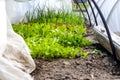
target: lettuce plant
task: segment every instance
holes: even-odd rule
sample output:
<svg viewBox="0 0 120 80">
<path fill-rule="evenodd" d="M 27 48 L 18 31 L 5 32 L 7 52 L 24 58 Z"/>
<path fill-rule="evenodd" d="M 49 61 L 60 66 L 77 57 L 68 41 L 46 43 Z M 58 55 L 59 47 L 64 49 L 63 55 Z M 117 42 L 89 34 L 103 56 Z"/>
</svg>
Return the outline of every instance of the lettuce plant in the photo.
<svg viewBox="0 0 120 80">
<path fill-rule="evenodd" d="M 43 12 L 39 13 L 38 17 L 33 19 L 27 23 L 20 23 L 17 25 L 13 25 L 14 30 L 24 38 L 31 51 L 31 54 L 33 58 L 53 59 L 56 58 L 75 58 L 75 57 L 78 53 L 80 56 L 81 57 L 85 57 L 89 54 L 79 49 L 82 47 L 91 45 L 91 42 L 87 40 L 84 38 L 84 34 L 86 30 L 86 28 L 84 26 L 84 20 L 78 16 L 77 16 L 72 13 L 59 13 L 57 14 L 53 12 L 49 11 L 47 12 L 49 13 L 43 14 Z"/>
</svg>

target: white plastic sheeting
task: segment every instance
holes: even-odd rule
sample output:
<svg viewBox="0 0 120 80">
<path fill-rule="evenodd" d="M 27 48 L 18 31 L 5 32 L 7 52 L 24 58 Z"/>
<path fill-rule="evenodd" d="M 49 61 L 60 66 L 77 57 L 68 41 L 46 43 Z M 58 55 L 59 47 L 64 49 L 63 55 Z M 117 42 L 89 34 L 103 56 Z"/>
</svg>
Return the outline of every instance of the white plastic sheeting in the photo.
<svg viewBox="0 0 120 80">
<path fill-rule="evenodd" d="M 12 16 L 11 17 L 11 23 L 16 24 L 22 21 L 24 17 L 26 12 L 30 10 L 32 6 L 32 5 L 29 3 L 33 1 L 22 2 L 14 1 L 13 12 Z"/>
<path fill-rule="evenodd" d="M 49 8 L 51 10 L 55 10 L 56 12 L 60 10 L 64 10 L 66 12 L 71 12 L 72 10 L 72 4 L 71 0 L 32 0 L 28 2 L 22 2 L 14 1 L 14 5 L 13 14 L 11 21 L 12 23 L 17 24 L 19 22 L 23 21 L 24 18 L 25 19 L 25 13 L 28 11 L 32 12 L 30 13 L 34 12 L 34 9 L 39 7 L 40 9 L 44 9 L 46 12 Z M 27 20 L 24 20 L 25 21 Z"/>
<path fill-rule="evenodd" d="M 5 4 L 4 0 L 1 0 L 0 3 L 0 15 L 1 13 L 0 18 L 3 20 L 0 20 L 0 57 L 5 49 L 6 44 L 7 40 L 7 20 L 6 13 Z"/>
<path fill-rule="evenodd" d="M 1 12 L 0 19 L 1 19 L 0 24 L 0 68 L 1 66 L 0 73 L 0 80 L 33 80 L 33 78 L 31 78 L 30 74 L 35 68 L 35 64 L 31 56 L 30 55 L 30 51 L 22 37 L 14 32 L 11 25 L 11 22 L 15 24 L 16 24 L 23 20 L 27 11 L 31 11 L 34 8 L 38 6 L 42 9 L 44 9 L 44 7 L 47 11 L 47 8 L 58 11 L 59 10 L 61 9 L 67 11 L 72 11 L 72 5 L 71 0 L 0 0 L 0 14 Z M 25 1 L 30 1 L 28 2 L 23 2 Z"/>
<path fill-rule="evenodd" d="M 104 16 L 106 21 L 108 25 L 110 30 L 114 32 L 120 32 L 120 0 L 95 0 L 100 8 L 103 14 L 103 16 Z M 98 21 L 99 25 L 103 25 L 103 24 L 99 15 L 97 11 L 94 6 L 93 6 L 95 13 L 96 16 Z M 90 8 L 88 9 L 92 20 L 94 21 L 93 15 Z"/>
<path fill-rule="evenodd" d="M 0 19 L 1 19 L 0 22 L 0 69 L 1 67 L 0 72 L 0 80 L 33 80 L 30 75 L 29 73 L 31 73 L 35 68 L 35 64 L 32 58 L 31 58 L 29 49 L 24 41 L 22 37 L 14 32 L 11 26 L 11 24 L 9 20 L 10 17 L 11 19 L 12 11 L 13 0 L 0 0 L 0 14 L 1 12 Z"/>
</svg>

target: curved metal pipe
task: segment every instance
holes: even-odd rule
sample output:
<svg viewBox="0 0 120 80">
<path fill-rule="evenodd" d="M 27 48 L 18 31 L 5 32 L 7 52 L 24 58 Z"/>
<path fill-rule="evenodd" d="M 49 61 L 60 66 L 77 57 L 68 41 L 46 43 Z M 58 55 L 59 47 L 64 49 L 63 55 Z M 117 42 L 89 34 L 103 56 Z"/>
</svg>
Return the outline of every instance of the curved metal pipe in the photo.
<svg viewBox="0 0 120 80">
<path fill-rule="evenodd" d="M 84 20 L 86 20 L 85 14 L 83 13 L 82 9 L 77 1 L 78 0 L 74 0 L 75 4 L 76 3 L 80 10 L 83 16 Z"/>
<path fill-rule="evenodd" d="M 88 0 L 88 2 L 91 8 L 91 10 L 93 14 L 93 15 L 96 25 L 98 25 L 98 24 L 95 14 L 94 10 L 90 1 L 91 0 Z"/>
<path fill-rule="evenodd" d="M 91 0 L 95 6 L 101 18 L 107 33 L 109 41 L 112 51 L 114 59 L 118 62 L 116 53 L 114 44 L 113 43 L 112 38 L 110 32 L 108 28 L 108 26 L 102 13 L 97 4 L 94 0 Z"/>
<path fill-rule="evenodd" d="M 84 0 L 81 0 L 82 3 L 88 16 L 88 18 L 90 22 L 90 27 L 92 25 L 89 13 L 85 4 L 83 1 Z"/>
</svg>

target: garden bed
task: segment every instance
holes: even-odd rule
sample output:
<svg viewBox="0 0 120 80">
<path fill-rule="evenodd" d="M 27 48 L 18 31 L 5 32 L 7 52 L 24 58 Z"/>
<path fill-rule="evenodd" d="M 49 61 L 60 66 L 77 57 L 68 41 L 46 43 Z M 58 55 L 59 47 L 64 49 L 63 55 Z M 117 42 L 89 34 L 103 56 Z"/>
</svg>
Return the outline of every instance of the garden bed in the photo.
<svg viewBox="0 0 120 80">
<path fill-rule="evenodd" d="M 27 23 L 25 24 L 21 23 L 16 26 L 16 25 L 13 26 L 14 30 L 24 38 L 27 44 L 31 50 L 32 56 L 34 58 L 36 65 L 36 70 L 32 73 L 31 74 L 34 78 L 36 80 L 109 80 L 120 79 L 119 74 L 120 76 L 120 70 L 116 63 L 112 58 L 112 57 L 107 54 L 108 52 L 102 48 L 98 42 L 94 39 L 94 33 L 91 26 L 86 32 L 87 27 L 85 29 L 84 21 L 80 14 L 79 13 L 80 16 L 72 14 L 60 13 L 57 14 L 50 11 L 49 10 L 47 14 L 43 14 L 45 13 L 41 11 L 37 11 L 40 13 L 37 15 L 37 19 L 32 19 Z"/>
<path fill-rule="evenodd" d="M 59 59 L 49 60 L 35 59 L 35 62 L 37 66 L 36 70 L 31 74 L 34 78 L 36 80 L 119 80 L 120 78 L 120 69 L 116 63 L 111 56 L 112 55 L 108 55 L 109 53 L 96 41 L 92 46 L 86 47 L 82 50 L 87 51 L 91 52 L 90 53 L 87 58 L 83 59 L 78 58 L 72 59 Z M 93 33 L 94 35 L 93 30 L 89 29 L 91 30 L 86 31 L 89 33 L 89 40 L 91 36 L 91 39 L 93 42 Z M 101 51 L 95 51 L 96 49 Z M 92 34 L 90 34 L 91 32 Z M 95 42 L 95 39 L 94 40 Z"/>
</svg>

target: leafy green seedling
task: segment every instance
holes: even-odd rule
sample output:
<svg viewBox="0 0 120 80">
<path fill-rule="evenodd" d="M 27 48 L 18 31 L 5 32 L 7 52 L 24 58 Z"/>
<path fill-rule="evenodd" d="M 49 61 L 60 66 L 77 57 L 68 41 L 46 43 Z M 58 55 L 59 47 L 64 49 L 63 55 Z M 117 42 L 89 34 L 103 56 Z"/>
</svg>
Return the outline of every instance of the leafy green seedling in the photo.
<svg viewBox="0 0 120 80">
<path fill-rule="evenodd" d="M 13 25 L 14 30 L 24 38 L 31 51 L 32 54 L 31 54 L 33 58 L 53 59 L 56 58 L 75 58 L 77 54 L 81 54 L 79 55 L 83 58 L 87 57 L 88 53 L 84 52 L 81 49 L 80 51 L 80 47 L 88 46 L 92 43 L 84 38 L 84 34 L 86 30 L 86 29 L 84 26 L 84 20 L 79 16 L 73 15 L 75 14 L 71 13 L 58 12 L 57 15 L 54 11 L 48 10 L 49 11 L 45 13 L 43 10 L 37 9 L 37 14 L 36 18 L 34 14 L 33 14 L 31 19 L 28 20 L 29 22 L 25 24 L 24 23 L 20 23 L 17 25 Z M 28 15 L 27 17 L 29 17 Z"/>
<path fill-rule="evenodd" d="M 93 50 L 92 54 L 100 55 L 101 53 L 101 51 L 96 49 L 94 50 Z"/>
</svg>

